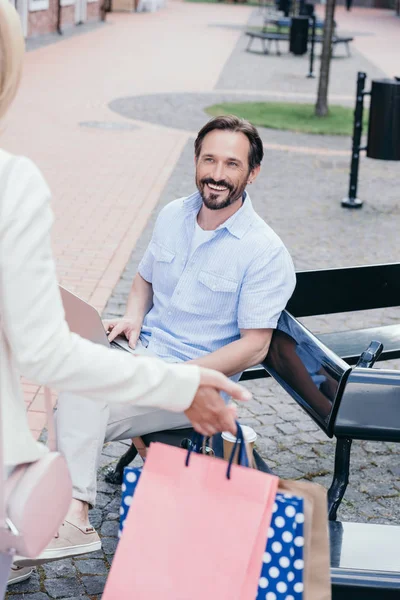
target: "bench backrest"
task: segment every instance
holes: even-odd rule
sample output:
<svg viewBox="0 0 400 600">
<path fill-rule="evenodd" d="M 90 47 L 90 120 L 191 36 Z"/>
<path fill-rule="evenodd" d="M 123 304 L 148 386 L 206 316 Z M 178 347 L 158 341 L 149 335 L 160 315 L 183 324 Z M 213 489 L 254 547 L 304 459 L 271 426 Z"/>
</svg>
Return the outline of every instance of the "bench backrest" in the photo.
<svg viewBox="0 0 400 600">
<path fill-rule="evenodd" d="M 379 308 L 398 306 L 400 297 L 400 263 L 310 271 L 297 272 L 297 282 L 295 291 L 287 306 L 287 310 L 296 317 L 302 317 Z"/>
<path fill-rule="evenodd" d="M 333 427 L 336 414 L 339 407 L 346 379 L 351 371 L 351 367 L 327 347 L 287 311 L 283 311 L 273 335 L 268 355 L 263 363 L 264 367 L 281 385 L 310 415 L 329 436 L 333 436 Z"/>
</svg>

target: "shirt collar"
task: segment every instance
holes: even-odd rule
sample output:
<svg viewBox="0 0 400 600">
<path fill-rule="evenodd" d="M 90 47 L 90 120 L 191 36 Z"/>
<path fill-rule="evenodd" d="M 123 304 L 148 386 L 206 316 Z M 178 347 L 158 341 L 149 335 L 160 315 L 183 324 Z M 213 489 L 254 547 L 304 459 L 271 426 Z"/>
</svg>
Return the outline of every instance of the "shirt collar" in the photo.
<svg viewBox="0 0 400 600">
<path fill-rule="evenodd" d="M 244 200 L 241 208 L 215 230 L 227 229 L 231 234 L 240 239 L 246 232 L 252 223 L 255 214 L 250 197 L 247 191 L 244 192 Z M 202 205 L 202 199 L 200 193 L 197 191 L 183 200 L 183 205 L 188 215 L 197 215 Z"/>
</svg>

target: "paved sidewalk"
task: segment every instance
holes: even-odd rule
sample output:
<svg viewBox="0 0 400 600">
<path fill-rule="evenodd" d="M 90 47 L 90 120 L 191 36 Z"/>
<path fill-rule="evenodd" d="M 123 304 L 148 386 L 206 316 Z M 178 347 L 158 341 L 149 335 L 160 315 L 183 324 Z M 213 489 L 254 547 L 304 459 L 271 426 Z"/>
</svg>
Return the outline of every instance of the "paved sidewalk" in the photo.
<svg viewBox="0 0 400 600">
<path fill-rule="evenodd" d="M 23 86 L 3 136 L 3 148 L 32 157 L 43 171 L 53 190 L 56 220 L 53 237 L 60 281 L 109 316 L 122 314 L 136 266 L 148 242 L 156 215 L 165 203 L 194 190 L 193 136 L 205 119 L 204 107 L 222 98 L 263 98 L 313 102 L 317 81 L 307 80 L 308 58 L 259 56 L 243 52 L 245 24 L 260 18 L 256 10 L 242 5 L 200 4 L 171 1 L 167 8 L 156 13 L 110 14 L 106 25 L 28 53 Z M 298 269 L 395 261 L 399 258 L 400 203 L 397 190 L 399 164 L 361 159 L 360 194 L 366 203 L 362 211 L 346 212 L 338 204 L 347 191 L 350 139 L 301 135 L 285 132 L 260 130 L 267 151 L 262 176 L 251 189 L 254 206 L 287 243 Z M 259 449 L 281 477 L 306 478 L 329 486 L 334 448 L 276 384 L 263 381 L 250 384 L 255 398 L 241 410 L 242 420 L 257 429 Z M 98 506 L 90 512 L 92 523 L 102 534 L 103 550 L 88 557 L 57 562 L 39 569 L 29 581 L 11 587 L 9 600 L 86 599 L 100 598 L 117 543 L 116 537 L 120 491 L 104 482 L 102 472 L 124 452 L 128 445 L 118 442 L 105 446 L 101 461 Z M 330 102 L 353 105 L 356 70 L 364 70 L 372 77 L 397 74 L 394 58 L 400 56 L 400 19 L 393 18 L 391 12 L 354 9 L 349 13 L 337 7 L 339 30 L 355 34 L 353 58 L 334 60 Z M 384 523 L 399 520 L 399 448 L 394 444 L 367 443 L 354 443 L 351 482 L 339 517 Z M 305 321 L 314 332 L 357 327 L 382 321 L 399 321 L 398 309 Z M 24 383 L 31 427 L 38 437 L 44 425 L 43 399 L 36 385 Z"/>
</svg>

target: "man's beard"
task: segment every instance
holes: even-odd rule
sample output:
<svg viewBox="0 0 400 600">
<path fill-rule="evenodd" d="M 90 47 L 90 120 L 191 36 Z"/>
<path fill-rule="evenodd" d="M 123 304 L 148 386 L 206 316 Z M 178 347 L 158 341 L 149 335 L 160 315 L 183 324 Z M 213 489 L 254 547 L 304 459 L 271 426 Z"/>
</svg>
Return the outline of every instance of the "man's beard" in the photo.
<svg viewBox="0 0 400 600">
<path fill-rule="evenodd" d="M 216 181 L 211 178 L 204 178 L 199 183 L 196 179 L 196 184 L 205 206 L 211 210 L 219 210 L 227 207 L 231 205 L 243 196 L 246 184 L 236 187 L 224 180 Z M 227 188 L 229 192 L 225 200 L 218 200 L 222 193 L 210 193 L 208 197 L 204 194 L 204 189 L 206 184 L 210 184 Z"/>
</svg>

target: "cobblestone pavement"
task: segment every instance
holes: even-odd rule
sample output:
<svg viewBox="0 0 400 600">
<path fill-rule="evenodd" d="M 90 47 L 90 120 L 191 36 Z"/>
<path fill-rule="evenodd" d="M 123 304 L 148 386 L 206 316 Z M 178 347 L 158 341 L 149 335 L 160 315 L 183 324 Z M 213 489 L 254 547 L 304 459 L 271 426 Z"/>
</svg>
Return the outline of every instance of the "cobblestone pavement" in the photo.
<svg viewBox="0 0 400 600">
<path fill-rule="evenodd" d="M 340 200 L 347 192 L 350 140 L 343 138 L 308 136 L 268 130 L 259 130 L 267 149 L 262 174 L 250 191 L 255 208 L 283 239 L 291 252 L 298 270 L 311 268 L 397 261 L 399 256 L 400 202 L 397 190 L 399 165 L 361 158 L 359 194 L 366 204 L 361 211 L 347 212 L 340 207 Z M 289 97 L 296 101 L 314 97 L 315 83 L 305 80 L 306 60 L 287 57 L 259 56 L 243 52 L 244 37 L 241 37 L 219 76 L 215 78 L 214 90 L 200 95 L 193 86 L 194 92 L 180 95 L 156 92 L 152 97 L 147 92 L 132 98 L 119 98 L 111 103 L 111 108 L 134 125 L 144 126 L 151 123 L 194 133 L 207 118 L 201 111 L 204 107 L 223 98 L 254 97 Z M 328 486 L 332 475 L 334 446 L 276 383 L 268 379 L 247 384 L 253 393 L 253 400 L 240 409 L 241 422 L 253 426 L 258 434 L 258 449 L 278 475 L 285 478 L 304 478 Z M 97 507 L 91 511 L 91 521 L 102 537 L 103 550 L 85 557 L 60 561 L 40 567 L 28 581 L 11 586 L 9 600 L 100 599 L 117 543 L 118 513 L 120 498 L 120 489 L 104 482 L 104 470 L 124 453 L 128 444 L 119 442 L 105 445 L 101 459 Z M 354 442 L 350 485 L 339 513 L 341 519 L 389 523 L 398 522 L 400 515 L 399 499 L 400 487 L 399 448 L 394 444 Z M 139 261 L 148 243 L 157 213 L 169 201 L 192 192 L 194 188 L 193 143 L 192 137 L 185 146 L 152 214 L 106 307 L 105 316 L 122 315 L 131 283 Z M 378 311 L 305 319 L 305 323 L 315 333 L 332 330 L 341 330 L 398 321 L 400 314 L 398 308 Z M 334 63 L 335 80 L 332 85 L 332 99 L 343 104 L 352 104 L 354 72 L 361 69 L 376 77 L 382 73 L 355 50 L 352 59 L 336 59 Z M 102 119 L 95 123 L 87 111 L 85 126 L 102 126 Z M 380 367 L 400 368 L 400 361 L 393 361 Z M 213 28 L 222 26 L 219 15 L 216 23 Z"/>
</svg>

